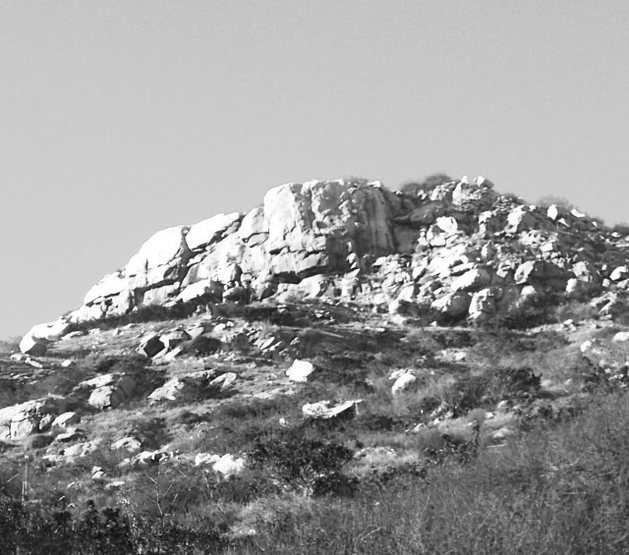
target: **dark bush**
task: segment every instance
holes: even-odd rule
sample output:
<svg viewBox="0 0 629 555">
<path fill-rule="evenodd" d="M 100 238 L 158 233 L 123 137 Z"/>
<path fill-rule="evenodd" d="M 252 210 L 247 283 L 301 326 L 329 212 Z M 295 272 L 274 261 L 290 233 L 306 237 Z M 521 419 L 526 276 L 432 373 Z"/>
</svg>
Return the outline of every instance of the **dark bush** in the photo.
<svg viewBox="0 0 629 555">
<path fill-rule="evenodd" d="M 248 457 L 255 467 L 262 468 L 272 468 L 280 478 L 292 485 L 312 489 L 319 480 L 339 472 L 345 463 L 349 461 L 353 456 L 352 450 L 336 442 L 304 438 L 300 430 L 289 430 L 278 434 L 264 436 L 256 439 L 248 453 Z"/>
<path fill-rule="evenodd" d="M 422 180 L 418 181 L 413 181 L 405 183 L 400 187 L 400 191 L 408 195 L 417 196 L 420 191 L 430 192 L 438 186 L 442 184 L 454 181 L 451 177 L 443 173 L 436 173 L 428 176 Z"/>
</svg>

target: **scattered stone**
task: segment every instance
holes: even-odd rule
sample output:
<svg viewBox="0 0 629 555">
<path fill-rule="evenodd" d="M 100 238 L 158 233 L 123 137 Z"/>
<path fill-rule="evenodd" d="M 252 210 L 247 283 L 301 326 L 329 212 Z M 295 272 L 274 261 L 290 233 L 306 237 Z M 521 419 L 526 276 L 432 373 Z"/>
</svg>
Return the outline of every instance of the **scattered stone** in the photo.
<svg viewBox="0 0 629 555">
<path fill-rule="evenodd" d="M 615 268 L 611 273 L 609 277 L 610 281 L 617 282 L 629 278 L 629 268 L 623 265 Z"/>
<path fill-rule="evenodd" d="M 106 478 L 106 474 L 102 467 L 98 466 L 93 466 L 91 470 L 91 478 L 94 482 L 98 482 L 100 483 L 104 482 Z"/>
<path fill-rule="evenodd" d="M 181 343 L 192 339 L 190 335 L 184 330 L 180 329 L 176 329 L 159 335 L 159 340 L 164 346 L 167 351 L 169 351 Z"/>
<path fill-rule="evenodd" d="M 302 408 L 302 412 L 305 418 L 326 420 L 334 418 L 343 418 L 347 417 L 351 418 L 357 415 L 358 405 L 363 402 L 360 398 L 356 400 L 349 400 L 337 405 L 331 406 L 332 405 L 331 401 L 322 401 L 310 404 L 305 404 Z"/>
<path fill-rule="evenodd" d="M 129 452 L 139 451 L 142 446 L 141 442 L 136 438 L 131 436 L 127 436 L 113 442 L 110 447 L 111 450 L 121 450 L 123 449 Z"/>
<path fill-rule="evenodd" d="M 161 340 L 159 335 L 155 333 L 152 333 L 142 339 L 138 349 L 139 353 L 140 352 L 149 358 L 152 358 L 166 348 L 166 346 Z"/>
<path fill-rule="evenodd" d="M 225 477 L 241 474 L 245 467 L 245 460 L 242 458 L 237 458 L 230 454 L 226 454 L 219 458 L 212 466 L 213 470 L 219 473 Z"/>
<path fill-rule="evenodd" d="M 237 373 L 231 372 L 227 372 L 210 381 L 209 386 L 212 389 L 216 390 L 220 393 L 226 392 L 232 389 L 238 377 Z"/>
<path fill-rule="evenodd" d="M 21 440 L 31 434 L 39 431 L 40 422 L 49 415 L 59 414 L 66 403 L 64 398 L 57 396 L 49 396 L 44 398 L 29 401 L 0 409 L 0 440 Z"/>
<path fill-rule="evenodd" d="M 413 384 L 417 381 L 416 376 L 409 371 L 406 371 L 402 374 L 397 376 L 393 385 L 391 389 L 393 395 L 396 395 L 402 392 L 407 390 Z M 392 379 L 391 375 L 389 379 Z"/>
<path fill-rule="evenodd" d="M 127 400 L 131 398 L 137 387 L 137 382 L 132 376 L 114 373 L 112 374 L 104 374 L 90 380 L 83 381 L 73 390 L 77 393 L 84 391 L 89 391 L 89 397 L 87 401 L 89 405 L 99 410 L 111 408 L 115 408 Z"/>
<path fill-rule="evenodd" d="M 55 441 L 61 443 L 68 443 L 78 441 L 86 438 L 86 435 L 84 431 L 78 428 L 74 427 L 70 427 L 65 429 L 65 431 L 59 434 L 55 437 Z"/>
<path fill-rule="evenodd" d="M 74 425 L 80 423 L 80 418 L 79 414 L 73 411 L 69 411 L 62 414 L 55 418 L 51 425 L 53 431 L 58 430 L 65 430 Z"/>
<path fill-rule="evenodd" d="M 194 462 L 195 466 L 210 466 L 214 464 L 221 458 L 219 455 L 207 453 L 198 453 L 195 457 Z"/>
<path fill-rule="evenodd" d="M 460 318 L 467 314 L 471 299 L 470 294 L 463 292 L 454 292 L 443 296 L 434 301 L 431 306 L 432 309 L 437 311 L 443 316 L 450 318 Z"/>
<path fill-rule="evenodd" d="M 227 372 L 218 376 L 215 370 L 203 370 L 179 377 L 170 379 L 162 386 L 153 391 L 148 397 L 151 404 L 168 401 L 189 402 L 197 401 L 206 398 L 211 398 L 227 392 L 231 390 L 237 380 L 237 374 L 233 372 Z"/>
<path fill-rule="evenodd" d="M 315 368 L 311 362 L 307 361 L 299 360 L 295 360 L 290 368 L 286 372 L 287 377 L 292 381 L 299 382 L 307 382 L 310 375 L 314 372 Z"/>
</svg>

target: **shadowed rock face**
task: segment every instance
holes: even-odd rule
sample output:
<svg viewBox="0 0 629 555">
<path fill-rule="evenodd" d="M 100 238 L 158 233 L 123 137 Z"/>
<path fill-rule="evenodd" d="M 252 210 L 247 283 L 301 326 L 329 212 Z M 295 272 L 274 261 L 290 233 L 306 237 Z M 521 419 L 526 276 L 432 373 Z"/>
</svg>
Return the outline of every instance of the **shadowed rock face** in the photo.
<svg viewBox="0 0 629 555">
<path fill-rule="evenodd" d="M 506 314 L 527 300 L 558 293 L 574 296 L 597 293 L 606 288 L 623 289 L 629 280 L 618 268 L 628 259 L 623 237 L 604 229 L 585 215 L 553 206 L 549 209 L 525 204 L 521 199 L 498 194 L 489 181 L 481 177 L 471 181 L 465 177 L 458 181 L 442 184 L 428 191 L 392 192 L 379 183 L 356 180 L 319 181 L 287 184 L 269 190 L 261 206 L 245 214 L 219 214 L 194 225 L 171 227 L 154 234 L 122 268 L 104 278 L 87 292 L 82 306 L 45 330 L 73 323 L 118 316 L 148 306 L 229 301 L 243 303 L 275 296 L 280 300 L 293 297 L 350 300 L 392 313 L 416 314 L 428 310 L 436 319 L 484 321 Z M 23 346 L 35 349 L 42 332 L 42 325 L 30 331 Z"/>
</svg>

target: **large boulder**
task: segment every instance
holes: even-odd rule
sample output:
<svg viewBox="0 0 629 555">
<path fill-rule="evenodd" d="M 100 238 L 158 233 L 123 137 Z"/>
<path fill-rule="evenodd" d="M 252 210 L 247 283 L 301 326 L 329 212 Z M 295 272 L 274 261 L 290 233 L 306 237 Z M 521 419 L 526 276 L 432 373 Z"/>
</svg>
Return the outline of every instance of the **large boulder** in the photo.
<svg viewBox="0 0 629 555">
<path fill-rule="evenodd" d="M 132 376 L 119 373 L 113 373 L 109 374 L 103 374 L 91 379 L 81 382 L 74 388 L 73 393 L 75 397 L 86 398 L 89 405 L 99 410 L 111 408 L 115 408 L 131 398 L 135 392 L 138 385 L 137 380 Z"/>
<path fill-rule="evenodd" d="M 315 371 L 315 367 L 311 362 L 303 360 L 295 360 L 291 366 L 286 372 L 287 377 L 292 381 L 299 382 L 307 382 L 310 375 Z"/>
<path fill-rule="evenodd" d="M 471 291 L 478 290 L 488 285 L 491 281 L 491 275 L 487 269 L 477 267 L 467 271 L 453 280 L 451 287 L 451 291 Z"/>
<path fill-rule="evenodd" d="M 46 340 L 37 338 L 27 333 L 21 340 L 19 344 L 20 351 L 25 354 L 35 356 L 42 356 L 46 354 L 48 347 L 48 343 Z"/>
<path fill-rule="evenodd" d="M 496 290 L 491 288 L 484 288 L 474 294 L 471 299 L 469 309 L 469 315 L 468 317 L 471 322 L 480 323 L 488 321 L 496 314 L 498 297 Z"/>
<path fill-rule="evenodd" d="M 357 415 L 358 405 L 363 401 L 357 399 L 350 400 L 334 405 L 329 401 L 322 401 L 303 405 L 302 410 L 303 416 L 310 419 L 319 420 L 325 420 L 351 418 Z"/>
<path fill-rule="evenodd" d="M 166 402 L 192 402 L 207 398 L 219 396 L 231 390 L 237 378 L 236 374 L 232 372 L 228 372 L 218 375 L 215 370 L 210 369 L 195 372 L 179 377 L 174 377 L 169 380 L 162 386 L 154 390 L 149 396 L 149 400 L 151 404 Z"/>
<path fill-rule="evenodd" d="M 47 352 L 48 344 L 53 341 L 57 340 L 70 331 L 71 325 L 65 318 L 60 318 L 52 322 L 38 324 L 32 327 L 25 335 L 20 342 L 19 347 L 22 353 L 34 356 L 42 356 Z"/>
<path fill-rule="evenodd" d="M 38 432 L 42 421 L 46 421 L 49 423 L 62 411 L 66 404 L 65 400 L 61 397 L 55 396 L 49 396 L 44 398 L 29 401 L 0 409 L 0 440 L 20 440 L 31 434 Z"/>
<path fill-rule="evenodd" d="M 454 319 L 462 317 L 466 315 L 472 299 L 468 293 L 458 291 L 447 294 L 437 299 L 432 303 L 431 308 L 437 311 L 441 317 Z"/>
</svg>

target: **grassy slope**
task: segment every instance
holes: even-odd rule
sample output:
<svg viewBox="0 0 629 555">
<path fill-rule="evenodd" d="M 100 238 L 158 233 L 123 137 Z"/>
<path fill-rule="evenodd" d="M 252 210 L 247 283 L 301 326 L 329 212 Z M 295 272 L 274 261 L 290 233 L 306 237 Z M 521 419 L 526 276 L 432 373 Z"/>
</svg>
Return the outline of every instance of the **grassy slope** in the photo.
<svg viewBox="0 0 629 555">
<path fill-rule="evenodd" d="M 200 361 L 185 358 L 163 368 L 145 368 L 145 373 L 179 375 L 206 366 L 224 366 L 239 372 L 239 392 L 233 397 L 149 408 L 141 396 L 111 411 L 83 415 L 87 439 L 105 438 L 101 448 L 69 465 L 49 468 L 40 459 L 46 449 L 21 444 L 5 444 L 2 455 L 0 517 L 3 553 L 14 553 L 18 544 L 25 553 L 126 553 L 143 552 L 328 553 L 622 553 L 629 549 L 626 527 L 627 485 L 629 462 L 629 400 L 626 395 L 600 386 L 596 391 L 583 388 L 592 375 L 578 353 L 578 345 L 588 337 L 610 334 L 614 328 L 585 324 L 572 331 L 556 326 L 534 333 L 452 329 L 381 328 L 371 316 L 363 315 L 355 321 L 318 326 L 284 325 L 235 319 L 231 335 L 247 327 L 282 339 L 285 351 L 270 355 L 249 347 L 230 347 Z M 43 371 L 6 361 L 4 374 L 24 374 L 22 384 L 3 401 L 3 406 L 53 390 L 67 393 L 76 382 L 96 374 L 105 355 L 129 356 L 143 325 L 118 332 L 107 330 L 58 344 Z M 193 455 L 198 452 L 250 454 L 250 468 L 238 478 L 223 480 L 183 459 L 137 471 L 117 467 L 124 454 L 109 451 L 109 442 L 129 432 L 141 438 L 145 449 L 165 448 Z M 364 398 L 357 418 L 329 426 L 315 426 L 301 419 L 301 406 L 308 401 Z M 432 427 L 408 433 L 418 422 L 430 423 L 441 406 L 448 408 L 453 426 L 448 432 L 469 446 L 469 423 L 486 410 L 495 414 L 481 423 L 479 450 L 459 452 L 443 441 L 443 434 Z M 319 369 L 309 384 L 288 384 L 283 373 L 294 356 L 314 360 Z M 419 378 L 415 388 L 399 396 L 391 395 L 388 375 L 392 368 L 414 368 Z M 120 490 L 109 490 L 89 478 L 92 465 L 102 466 L 109 478 L 126 482 Z M 346 495 L 308 495 L 323 474 L 323 486 L 342 475 L 348 480 L 335 490 Z M 24 453 L 31 455 L 28 504 L 19 503 Z M 496 445 L 491 436 L 505 422 L 515 434 L 506 444 Z M 366 457 L 346 463 L 340 447 L 356 452 L 368 447 Z M 66 356 L 76 359 L 72 371 L 55 369 L 54 364 Z M 533 370 L 540 383 L 528 383 L 522 370 Z M 254 399 L 252 393 L 273 390 L 274 397 Z M 503 413 L 495 408 L 500 400 L 508 400 L 509 410 Z M 452 356 L 464 351 L 464 361 Z M 163 322 L 145 327 L 168 327 Z"/>
</svg>

